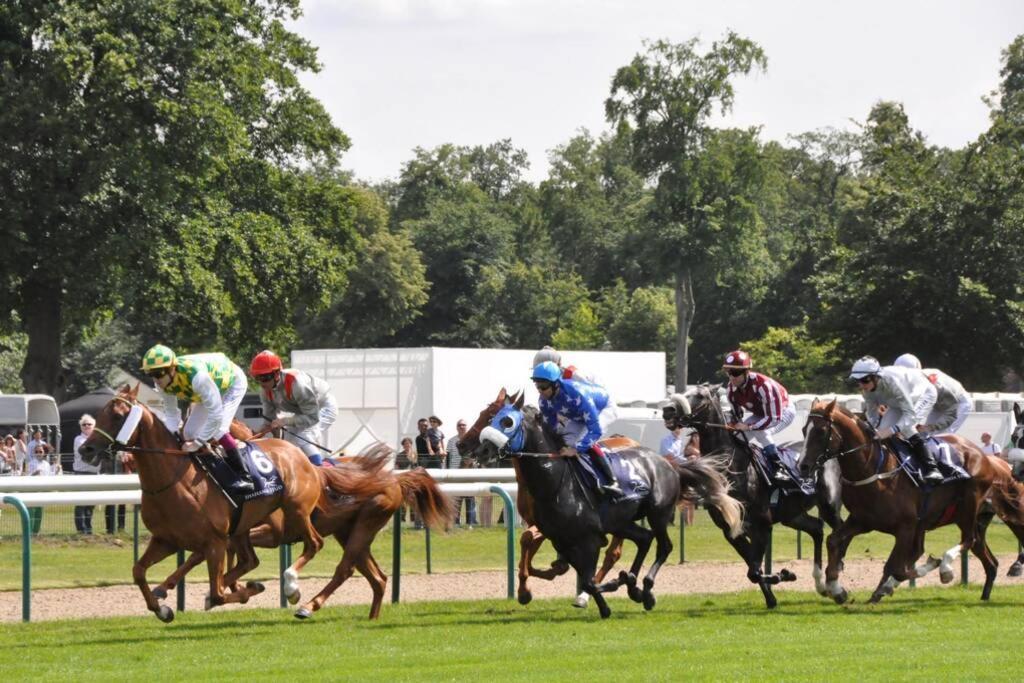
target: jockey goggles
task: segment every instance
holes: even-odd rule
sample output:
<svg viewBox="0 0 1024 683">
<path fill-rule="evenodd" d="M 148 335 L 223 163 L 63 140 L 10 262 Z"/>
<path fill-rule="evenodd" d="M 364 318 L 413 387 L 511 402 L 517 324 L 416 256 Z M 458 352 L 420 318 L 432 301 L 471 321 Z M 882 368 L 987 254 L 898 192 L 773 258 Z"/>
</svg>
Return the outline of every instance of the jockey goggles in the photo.
<svg viewBox="0 0 1024 683">
<path fill-rule="evenodd" d="M 257 375 L 254 377 L 257 382 L 261 383 L 270 381 L 274 380 L 277 373 L 277 370 L 269 373 Z"/>
<path fill-rule="evenodd" d="M 730 368 L 725 371 L 729 376 L 736 377 L 741 376 L 747 372 L 747 369 Z"/>
<path fill-rule="evenodd" d="M 147 376 L 153 379 L 158 379 L 164 376 L 169 373 L 171 369 L 169 365 L 168 367 L 164 367 L 147 370 L 144 372 Z"/>
</svg>

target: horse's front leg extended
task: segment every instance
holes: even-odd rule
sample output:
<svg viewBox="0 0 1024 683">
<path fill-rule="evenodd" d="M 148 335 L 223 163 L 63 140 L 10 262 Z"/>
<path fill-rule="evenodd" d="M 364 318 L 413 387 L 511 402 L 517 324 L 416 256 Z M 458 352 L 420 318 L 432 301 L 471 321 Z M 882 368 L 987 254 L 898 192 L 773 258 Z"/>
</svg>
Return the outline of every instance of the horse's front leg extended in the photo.
<svg viewBox="0 0 1024 683">
<path fill-rule="evenodd" d="M 867 531 L 868 527 L 857 518 L 851 514 L 839 528 L 830 533 L 826 540 L 826 545 L 828 552 L 828 564 L 826 570 L 826 589 L 836 603 L 843 604 L 848 600 L 848 592 L 841 586 L 839 578 L 842 568 L 843 558 L 852 538 Z"/>
<path fill-rule="evenodd" d="M 177 551 L 177 547 L 169 542 L 157 537 L 152 537 L 149 542 L 143 554 L 133 567 L 133 580 L 142 593 L 148 609 L 154 613 L 161 621 L 168 623 L 174 619 L 174 611 L 166 605 L 160 605 L 158 599 L 149 588 L 146 576 L 147 569 Z"/>
<path fill-rule="evenodd" d="M 203 561 L 205 555 L 200 551 L 196 551 L 191 553 L 184 563 L 168 576 L 163 582 L 152 589 L 153 595 L 159 599 L 165 599 L 170 591 L 196 566 Z"/>
</svg>

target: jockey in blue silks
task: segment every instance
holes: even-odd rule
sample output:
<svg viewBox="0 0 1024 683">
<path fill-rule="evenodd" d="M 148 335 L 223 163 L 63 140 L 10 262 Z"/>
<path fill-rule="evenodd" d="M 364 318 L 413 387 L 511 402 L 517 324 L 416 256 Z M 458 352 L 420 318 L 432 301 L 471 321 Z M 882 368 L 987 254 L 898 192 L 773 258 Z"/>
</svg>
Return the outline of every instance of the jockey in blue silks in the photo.
<svg viewBox="0 0 1024 683">
<path fill-rule="evenodd" d="M 598 442 L 607 428 L 616 417 L 615 407 L 604 388 L 578 379 L 565 379 L 561 370 L 555 362 L 545 361 L 534 367 L 532 378 L 540 395 L 540 411 L 545 421 L 551 429 L 564 436 L 565 444 L 560 453 L 564 457 L 571 457 L 589 451 L 594 463 L 609 482 L 601 487 L 603 492 L 618 495 L 622 494 L 605 455 Z"/>
</svg>

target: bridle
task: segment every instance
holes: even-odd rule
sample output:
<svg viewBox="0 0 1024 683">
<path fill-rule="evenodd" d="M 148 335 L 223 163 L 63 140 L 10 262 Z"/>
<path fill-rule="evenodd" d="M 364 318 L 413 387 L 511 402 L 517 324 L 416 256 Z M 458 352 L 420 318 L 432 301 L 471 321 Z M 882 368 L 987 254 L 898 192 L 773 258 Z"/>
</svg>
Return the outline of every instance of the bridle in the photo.
<svg viewBox="0 0 1024 683">
<path fill-rule="evenodd" d="M 822 451 L 815 460 L 814 470 L 819 473 L 831 459 L 838 460 L 848 455 L 866 448 L 872 448 L 877 440 L 868 441 L 845 450 L 839 450 L 843 444 L 844 438 L 837 428 L 831 416 L 821 413 L 809 412 L 805 430 L 811 425 L 812 418 L 819 418 L 823 420 L 828 430 L 829 434 Z M 896 469 L 885 472 L 874 474 L 864 479 L 853 481 L 841 477 L 842 483 L 853 486 L 862 486 L 893 477 L 898 475 L 903 468 L 897 467 Z M 833 447 L 834 439 L 838 439 L 838 443 Z"/>
</svg>

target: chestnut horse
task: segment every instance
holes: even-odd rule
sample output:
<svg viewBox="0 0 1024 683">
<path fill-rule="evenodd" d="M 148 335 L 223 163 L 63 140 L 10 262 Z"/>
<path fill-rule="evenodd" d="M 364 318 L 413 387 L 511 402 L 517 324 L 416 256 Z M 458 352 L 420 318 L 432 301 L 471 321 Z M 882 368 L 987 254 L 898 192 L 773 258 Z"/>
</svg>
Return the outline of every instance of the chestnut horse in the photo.
<svg viewBox="0 0 1024 683">
<path fill-rule="evenodd" d="M 512 467 L 516 470 L 517 494 L 516 506 L 519 514 L 528 526 L 520 537 L 520 560 L 518 566 L 517 600 L 525 606 L 533 599 L 527 581 L 530 576 L 550 581 L 568 572 L 570 564 L 560 556 L 546 569 L 538 569 L 533 566 L 533 559 L 546 538 L 536 525 L 533 496 L 524 484 L 519 459 L 512 459 Z M 465 462 L 472 458 L 472 453 L 480 444 L 479 435 L 506 403 L 506 398 L 514 403 L 520 398 L 519 394 L 509 397 L 505 388 L 501 388 L 496 399 L 481 411 L 476 421 L 458 442 L 458 448 Z M 621 557 L 623 538 L 613 537 L 605 552 L 603 563 L 594 577 L 596 583 L 601 583 L 607 574 Z M 588 594 L 581 592 L 573 604 L 578 607 L 585 607 L 590 599 Z"/>
<path fill-rule="evenodd" d="M 828 538 L 827 590 L 838 604 L 844 604 L 849 596 L 839 581 L 843 558 L 851 541 L 855 536 L 871 531 L 880 531 L 895 537 L 895 544 L 884 568 L 883 575 L 870 600 L 875 603 L 891 593 L 899 582 L 922 576 L 938 566 L 943 584 L 953 580 L 952 561 L 969 549 L 981 560 L 986 576 L 981 598 L 989 599 L 998 564 L 985 540 L 985 527 L 979 524 L 979 509 L 989 496 L 994 510 L 1019 539 L 1024 542 L 1024 487 L 1013 480 L 1008 465 L 1003 461 L 985 456 L 975 445 L 953 434 L 939 437 L 959 454 L 971 479 L 921 489 L 899 465 L 898 459 L 888 445 L 874 438 L 874 432 L 868 424 L 833 401 L 813 403 L 805 428 L 805 449 L 799 464 L 802 473 L 807 474 L 831 460 L 837 460 L 841 471 L 842 499 L 850 515 Z M 917 568 L 914 563 L 924 554 L 924 539 L 926 531 L 954 522 L 961 531 L 960 543 L 947 551 L 941 560 L 932 558 Z"/>
<path fill-rule="evenodd" d="M 322 546 L 322 538 L 310 522 L 310 516 L 321 495 L 322 481 L 315 468 L 298 448 L 284 440 L 270 439 L 261 442 L 261 449 L 277 468 L 284 485 L 282 492 L 250 501 L 243 505 L 236 525 L 232 528 L 233 504 L 180 447 L 178 440 L 148 408 L 137 400 L 138 385 L 132 390 L 126 385 L 97 413 L 95 431 L 80 449 L 83 459 L 94 464 L 120 450 L 132 452 L 142 488 L 141 507 L 142 520 L 152 535 L 145 551 L 133 568 L 133 578 L 142 593 L 148 608 L 164 623 L 174 620 L 174 611 L 166 605 L 161 605 L 147 583 L 146 574 L 149 567 L 181 549 L 191 550 L 193 555 L 179 571 L 181 576 L 205 558 L 208 566 L 210 591 L 207 607 L 236 602 L 243 603 L 264 589 L 261 584 L 251 582 L 231 593 L 224 591 L 259 563 L 249 541 L 249 530 L 279 508 L 298 530 L 303 543 L 303 553 L 286 572 L 286 591 L 297 593 L 297 574 Z M 225 575 L 226 559 L 229 542 L 234 544 L 239 553 L 240 563 Z"/>
</svg>

